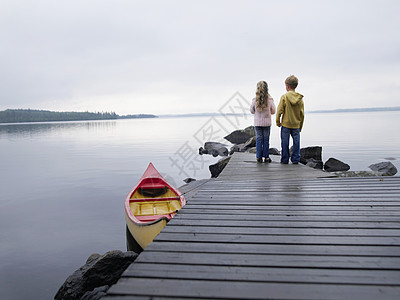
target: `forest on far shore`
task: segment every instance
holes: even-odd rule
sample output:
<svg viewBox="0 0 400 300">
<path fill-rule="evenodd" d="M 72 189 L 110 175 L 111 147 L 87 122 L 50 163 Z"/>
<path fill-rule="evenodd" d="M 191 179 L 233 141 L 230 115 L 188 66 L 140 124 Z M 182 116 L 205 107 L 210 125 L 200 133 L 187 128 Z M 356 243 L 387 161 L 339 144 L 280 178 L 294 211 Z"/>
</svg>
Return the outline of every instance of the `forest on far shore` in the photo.
<svg viewBox="0 0 400 300">
<path fill-rule="evenodd" d="M 19 109 L 9 109 L 4 111 L 0 111 L 0 123 L 10 123 L 33 122 L 38 122 L 61 121 L 73 121 L 96 120 L 126 119 L 137 118 L 154 118 L 158 116 L 147 114 L 143 114 L 120 116 L 113 112 L 99 112 L 95 113 L 89 112 L 58 112 L 43 110 Z"/>
</svg>

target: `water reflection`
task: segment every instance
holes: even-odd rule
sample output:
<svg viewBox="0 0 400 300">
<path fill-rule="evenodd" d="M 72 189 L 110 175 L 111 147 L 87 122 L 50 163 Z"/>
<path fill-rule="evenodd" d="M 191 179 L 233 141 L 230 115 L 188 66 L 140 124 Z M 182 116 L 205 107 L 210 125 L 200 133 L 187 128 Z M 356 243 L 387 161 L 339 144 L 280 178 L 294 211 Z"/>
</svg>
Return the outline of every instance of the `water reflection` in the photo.
<svg viewBox="0 0 400 300">
<path fill-rule="evenodd" d="M 116 120 L 103 120 L 101 121 L 87 121 L 83 122 L 81 121 L 67 122 L 25 123 L 0 124 L 0 137 L 33 137 L 55 132 L 60 131 L 66 132 L 77 131 L 81 131 L 86 128 L 88 131 L 99 130 L 103 130 L 116 127 Z"/>
</svg>

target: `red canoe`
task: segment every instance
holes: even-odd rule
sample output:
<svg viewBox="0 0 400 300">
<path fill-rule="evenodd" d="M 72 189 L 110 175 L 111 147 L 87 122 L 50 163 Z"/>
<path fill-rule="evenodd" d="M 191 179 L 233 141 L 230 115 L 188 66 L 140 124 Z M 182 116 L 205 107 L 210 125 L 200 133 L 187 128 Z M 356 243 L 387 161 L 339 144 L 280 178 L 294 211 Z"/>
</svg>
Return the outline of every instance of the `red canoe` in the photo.
<svg viewBox="0 0 400 300">
<path fill-rule="evenodd" d="M 151 162 L 143 175 L 133 189 L 130 191 L 125 200 L 125 215 L 127 226 L 127 236 L 129 241 L 129 233 L 133 239 L 144 249 L 158 234 L 171 218 L 173 218 L 176 214 L 186 203 L 184 196 L 175 188 L 169 184 L 155 168 Z M 128 242 L 128 250 L 130 250 Z"/>
</svg>

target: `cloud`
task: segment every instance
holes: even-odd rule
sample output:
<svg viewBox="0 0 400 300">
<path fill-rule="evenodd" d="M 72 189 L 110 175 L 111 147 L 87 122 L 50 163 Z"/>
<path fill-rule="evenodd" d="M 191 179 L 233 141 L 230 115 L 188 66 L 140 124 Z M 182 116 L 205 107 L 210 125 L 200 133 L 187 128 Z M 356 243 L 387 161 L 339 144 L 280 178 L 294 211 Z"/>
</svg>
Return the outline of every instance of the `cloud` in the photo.
<svg viewBox="0 0 400 300">
<path fill-rule="evenodd" d="M 296 74 L 300 80 L 299 91 L 304 93 L 307 109 L 378 106 L 395 106 L 400 86 L 394 79 L 399 65 L 400 41 L 396 32 L 400 22 L 396 14 L 400 7 L 397 1 L 366 2 L 360 1 L 287 1 L 279 3 L 275 1 L 73 1 L 2 1 L 0 9 L 0 35 L 3 41 L 0 51 L 0 90 L 1 96 L 0 109 L 16 107 L 64 110 L 115 111 L 122 114 L 145 112 L 149 113 L 202 112 L 215 110 L 237 91 L 249 98 L 253 97 L 256 82 L 262 79 L 270 83 L 271 93 L 277 102 L 284 91 L 283 81 L 289 74 Z"/>
</svg>

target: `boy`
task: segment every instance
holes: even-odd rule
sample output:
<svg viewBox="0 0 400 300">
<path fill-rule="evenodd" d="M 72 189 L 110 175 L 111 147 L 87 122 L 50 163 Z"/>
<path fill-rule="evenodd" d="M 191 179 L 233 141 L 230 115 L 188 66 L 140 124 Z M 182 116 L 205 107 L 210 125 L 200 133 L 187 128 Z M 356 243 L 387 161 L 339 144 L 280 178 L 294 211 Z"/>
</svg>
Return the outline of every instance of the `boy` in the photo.
<svg viewBox="0 0 400 300">
<path fill-rule="evenodd" d="M 303 96 L 295 91 L 298 84 L 298 80 L 294 75 L 290 75 L 285 81 L 287 93 L 282 96 L 277 110 L 276 121 L 276 126 L 281 127 L 281 146 L 282 150 L 281 157 L 281 163 L 288 164 L 289 160 L 289 140 L 291 135 L 293 141 L 293 150 L 291 160 L 293 164 L 298 164 L 300 160 L 300 132 L 301 132 L 304 120 L 304 109 Z"/>
</svg>

